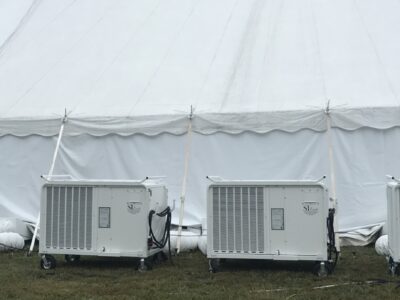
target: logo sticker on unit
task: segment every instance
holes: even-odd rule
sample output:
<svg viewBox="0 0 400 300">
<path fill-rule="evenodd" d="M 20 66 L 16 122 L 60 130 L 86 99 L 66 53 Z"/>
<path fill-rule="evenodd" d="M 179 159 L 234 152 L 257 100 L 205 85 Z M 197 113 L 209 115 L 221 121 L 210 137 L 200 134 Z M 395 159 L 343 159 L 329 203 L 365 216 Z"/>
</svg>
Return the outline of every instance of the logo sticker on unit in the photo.
<svg viewBox="0 0 400 300">
<path fill-rule="evenodd" d="M 308 215 L 314 215 L 318 213 L 319 202 L 303 202 L 302 204 L 303 208 L 303 212 Z"/>
<path fill-rule="evenodd" d="M 127 202 L 127 208 L 128 212 L 132 214 L 136 214 L 140 212 L 142 206 L 142 202 Z"/>
</svg>

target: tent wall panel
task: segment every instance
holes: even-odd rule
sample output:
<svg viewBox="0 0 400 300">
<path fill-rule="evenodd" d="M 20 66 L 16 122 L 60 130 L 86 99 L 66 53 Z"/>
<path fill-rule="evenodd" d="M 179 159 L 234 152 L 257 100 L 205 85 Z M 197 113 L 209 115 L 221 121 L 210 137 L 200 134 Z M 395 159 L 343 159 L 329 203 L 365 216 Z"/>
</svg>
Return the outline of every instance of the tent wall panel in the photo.
<svg viewBox="0 0 400 300">
<path fill-rule="evenodd" d="M 206 175 L 218 175 L 228 179 L 317 179 L 324 175 L 329 175 L 326 133 L 306 130 L 293 133 L 275 131 L 265 134 L 259 134 L 247 132 L 236 135 L 221 133 L 210 135 L 193 134 L 189 165 L 189 171 L 184 224 L 200 224 L 206 213 Z M 135 179 L 153 175 L 165 175 L 169 190 L 169 200 L 179 199 L 183 173 L 184 145 L 186 141 L 186 135 L 161 134 L 156 136 L 135 135 L 129 136 L 110 135 L 99 137 L 85 135 L 64 137 L 55 169 L 55 174 L 70 174 L 79 178 Z M 341 230 L 378 223 L 385 220 L 386 205 L 385 198 L 385 173 L 399 174 L 400 160 L 396 152 L 400 145 L 400 127 L 382 131 L 365 128 L 355 131 L 332 130 L 337 183 L 337 194 L 339 202 L 339 225 Z M 0 138 L 1 160 L 5 162 L 0 171 L 0 215 L 5 216 L 13 216 L 34 221 L 39 207 L 39 190 L 41 183 L 40 175 L 45 174 L 48 170 L 56 140 L 52 137 L 29 136 L 25 137 L 4 136 Z M 173 217 L 174 224 L 178 222 L 178 209 Z M 326 184 L 331 183 L 327 177 Z"/>
<path fill-rule="evenodd" d="M 0 213 L 0 217 L 17 217 L 24 220 L 35 221 L 39 210 L 40 187 L 42 183 L 41 175 L 47 173 L 50 166 L 53 153 L 57 138 L 53 137 L 30 136 L 22 138 L 8 135 L 0 138 Z"/>
</svg>

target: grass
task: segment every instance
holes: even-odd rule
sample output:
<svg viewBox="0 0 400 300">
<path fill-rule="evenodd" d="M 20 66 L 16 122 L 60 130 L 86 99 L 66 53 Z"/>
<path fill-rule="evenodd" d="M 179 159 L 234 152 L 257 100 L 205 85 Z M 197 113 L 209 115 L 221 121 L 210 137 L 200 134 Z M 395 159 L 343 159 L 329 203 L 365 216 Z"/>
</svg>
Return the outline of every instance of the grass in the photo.
<svg viewBox="0 0 400 300">
<path fill-rule="evenodd" d="M 342 255 L 334 274 L 321 279 L 311 273 L 312 266 L 302 263 L 288 263 L 260 261 L 228 261 L 222 265 L 221 272 L 214 274 L 208 273 L 208 261 L 199 251 L 184 253 L 173 259 L 173 265 L 167 262 L 156 265 L 152 271 L 141 273 L 135 270 L 136 261 L 132 259 L 108 259 L 92 257 L 82 258 L 78 265 L 70 265 L 64 262 L 63 257 L 56 255 L 58 266 L 55 270 L 44 271 L 39 268 L 39 256 L 26 257 L 24 252 L 0 253 L 0 299 L 167 299 L 201 299 L 205 298 L 222 299 L 363 299 L 400 299 L 399 278 L 388 275 L 386 259 L 377 255 L 373 247 L 344 247 L 342 251 Z M 366 280 L 379 279 L 384 282 L 380 284 L 366 284 Z M 323 289 L 312 289 L 316 287 L 336 284 L 339 286 Z"/>
</svg>

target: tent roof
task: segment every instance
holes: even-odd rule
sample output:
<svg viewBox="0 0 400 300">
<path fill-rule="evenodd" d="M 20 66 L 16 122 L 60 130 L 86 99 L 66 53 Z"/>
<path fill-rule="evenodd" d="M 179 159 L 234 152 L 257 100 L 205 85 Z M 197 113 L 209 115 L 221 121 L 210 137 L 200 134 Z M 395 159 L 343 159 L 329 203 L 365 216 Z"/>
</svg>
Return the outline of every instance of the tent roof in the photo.
<svg viewBox="0 0 400 300">
<path fill-rule="evenodd" d="M 15 30 L 8 30 L 9 37 L 0 48 L 0 135 L 56 134 L 65 108 L 68 112 L 71 134 L 89 133 L 95 135 L 169 132 L 179 134 L 186 130 L 187 117 L 191 105 L 195 108 L 194 129 L 202 133 L 221 131 L 234 133 L 246 130 L 261 132 L 277 129 L 292 131 L 308 128 L 314 130 L 325 130 L 325 118 L 324 109 L 329 99 L 332 110 L 332 125 L 346 129 L 354 129 L 363 126 L 386 128 L 400 125 L 400 34 L 400 2 L 395 0 L 332 1 L 324 0 L 283 1 L 279 0 L 145 0 L 53 0 L 31 1 L 31 8 L 12 8 L 11 1 L 0 0 L 10 16 L 8 24 L 15 24 Z"/>
<path fill-rule="evenodd" d="M 29 9 L 32 5 L 32 0 L 20 0 L 16 1 L 4 0 L 0 0 L 0 50 L 2 45 L 6 42 L 6 40 L 12 37 L 14 32 L 19 26 L 23 20 L 25 15 L 27 15 Z"/>
</svg>

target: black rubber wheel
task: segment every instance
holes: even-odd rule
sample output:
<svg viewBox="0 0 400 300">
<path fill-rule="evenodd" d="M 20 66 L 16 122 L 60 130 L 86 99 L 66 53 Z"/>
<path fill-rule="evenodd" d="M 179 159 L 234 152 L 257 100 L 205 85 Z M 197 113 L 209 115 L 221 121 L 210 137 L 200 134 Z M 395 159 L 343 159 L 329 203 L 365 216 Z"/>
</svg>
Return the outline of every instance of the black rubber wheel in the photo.
<svg viewBox="0 0 400 300">
<path fill-rule="evenodd" d="M 137 266 L 137 270 L 140 272 L 145 272 L 149 270 L 151 270 L 153 269 L 153 265 L 151 261 L 148 258 L 144 259 L 144 263 L 143 265 L 140 259 Z"/>
<path fill-rule="evenodd" d="M 160 252 L 159 253 L 159 259 L 163 262 L 167 261 L 168 259 L 168 255 L 162 251 Z"/>
<path fill-rule="evenodd" d="M 394 262 L 393 258 L 391 256 L 389 259 L 389 274 L 394 275 L 392 276 L 396 275 L 400 275 L 400 268 L 398 264 Z"/>
<path fill-rule="evenodd" d="M 47 270 L 54 269 L 56 266 L 56 259 L 51 255 L 43 255 L 40 261 L 40 265 L 41 269 Z"/>
<path fill-rule="evenodd" d="M 219 271 L 220 267 L 220 259 L 216 258 L 218 259 L 212 258 L 214 259 L 209 259 L 209 272 L 211 273 L 215 273 Z"/>
<path fill-rule="evenodd" d="M 329 263 L 330 262 L 324 262 L 324 266 L 322 270 L 321 267 L 321 263 L 320 261 L 316 261 L 315 264 L 313 268 L 313 274 L 319 277 L 324 277 L 330 274 Z"/>
<path fill-rule="evenodd" d="M 334 269 L 334 262 L 330 261 L 326 261 L 325 264 L 326 271 L 327 275 L 331 275 L 333 273 Z"/>
<path fill-rule="evenodd" d="M 155 264 L 159 264 L 164 262 L 168 260 L 168 258 L 166 254 L 163 252 L 161 251 L 159 252 L 155 254 L 154 253 L 153 259 L 153 263 Z"/>
<path fill-rule="evenodd" d="M 78 255 L 65 255 L 65 260 L 66 262 L 71 264 L 76 263 L 80 261 L 80 256 Z"/>
</svg>

